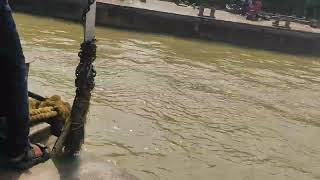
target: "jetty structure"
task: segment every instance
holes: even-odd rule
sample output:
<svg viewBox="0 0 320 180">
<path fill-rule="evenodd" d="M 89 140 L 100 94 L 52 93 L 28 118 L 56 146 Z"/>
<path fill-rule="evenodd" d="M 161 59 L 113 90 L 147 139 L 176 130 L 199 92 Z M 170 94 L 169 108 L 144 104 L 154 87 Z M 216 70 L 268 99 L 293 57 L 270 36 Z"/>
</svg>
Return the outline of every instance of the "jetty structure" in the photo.
<svg viewBox="0 0 320 180">
<path fill-rule="evenodd" d="M 211 41 L 221 42 L 244 47 L 276 51 L 287 53 L 314 56 L 320 56 L 320 29 L 314 28 L 307 25 L 292 22 L 289 29 L 272 26 L 272 21 L 248 21 L 243 17 L 219 10 L 215 11 L 215 18 L 210 17 L 210 13 L 209 9 L 204 10 L 204 17 L 198 16 L 199 11 L 191 7 L 184 7 L 178 6 L 173 3 L 155 0 L 147 0 L 146 2 L 135 0 L 130 1 L 110 0 L 97 0 L 97 10 L 96 21 L 98 25 L 103 26 L 126 29 L 145 32 L 166 34 L 186 38 L 193 38 Z M 21 0 L 12 2 L 14 10 L 37 15 L 61 18 L 78 22 L 82 12 L 80 10 L 83 6 L 83 2 L 79 0 L 54 0 L 50 1 L 34 0 Z"/>
</svg>

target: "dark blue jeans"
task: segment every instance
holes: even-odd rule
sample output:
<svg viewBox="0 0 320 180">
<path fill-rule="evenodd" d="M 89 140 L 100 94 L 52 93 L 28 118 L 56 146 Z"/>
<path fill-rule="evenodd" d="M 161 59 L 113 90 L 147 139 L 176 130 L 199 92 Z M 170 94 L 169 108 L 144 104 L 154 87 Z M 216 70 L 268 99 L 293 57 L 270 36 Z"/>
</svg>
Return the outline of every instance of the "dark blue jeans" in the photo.
<svg viewBox="0 0 320 180">
<path fill-rule="evenodd" d="M 26 68 L 25 61 L 19 37 L 14 20 L 13 19 L 11 10 L 8 4 L 7 0 L 0 0 L 0 84 L 0 111 L 7 117 L 8 131 L 8 142 L 7 146 L 9 155 L 15 156 L 24 152 L 29 148 L 29 141 L 28 137 L 29 131 L 29 118 L 28 99 L 27 82 L 25 77 L 26 75 Z"/>
</svg>

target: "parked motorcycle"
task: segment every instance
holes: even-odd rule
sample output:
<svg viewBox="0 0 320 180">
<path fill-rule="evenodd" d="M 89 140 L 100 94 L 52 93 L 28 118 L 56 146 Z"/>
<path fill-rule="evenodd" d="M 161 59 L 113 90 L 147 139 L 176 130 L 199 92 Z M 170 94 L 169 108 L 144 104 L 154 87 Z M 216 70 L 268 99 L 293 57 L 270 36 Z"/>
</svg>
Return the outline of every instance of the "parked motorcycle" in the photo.
<svg viewBox="0 0 320 180">
<path fill-rule="evenodd" d="M 230 3 L 226 4 L 226 11 L 234 14 L 246 15 L 247 11 L 248 4 L 247 4 L 246 0 L 231 0 Z"/>
</svg>

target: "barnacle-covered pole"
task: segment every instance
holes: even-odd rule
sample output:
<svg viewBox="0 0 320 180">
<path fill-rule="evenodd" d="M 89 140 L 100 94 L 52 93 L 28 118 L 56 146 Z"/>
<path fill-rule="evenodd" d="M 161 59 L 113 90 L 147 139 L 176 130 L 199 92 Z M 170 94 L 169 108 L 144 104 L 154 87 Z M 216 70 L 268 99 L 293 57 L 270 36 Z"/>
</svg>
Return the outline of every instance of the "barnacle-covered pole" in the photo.
<svg viewBox="0 0 320 180">
<path fill-rule="evenodd" d="M 83 12 L 82 21 L 84 28 L 84 40 L 81 45 L 81 49 L 79 53 L 80 62 L 76 69 L 76 78 L 75 82 L 76 90 L 76 95 L 73 104 L 71 112 L 70 120 L 66 124 L 53 149 L 53 154 L 58 155 L 62 153 L 66 153 L 71 155 L 75 155 L 79 153 L 84 142 L 84 134 L 86 121 L 90 103 L 91 96 L 91 92 L 95 86 L 94 79 L 96 72 L 94 69 L 93 63 L 96 58 L 96 48 L 95 29 L 96 7 L 96 0 L 87 0 L 87 5 Z"/>
</svg>

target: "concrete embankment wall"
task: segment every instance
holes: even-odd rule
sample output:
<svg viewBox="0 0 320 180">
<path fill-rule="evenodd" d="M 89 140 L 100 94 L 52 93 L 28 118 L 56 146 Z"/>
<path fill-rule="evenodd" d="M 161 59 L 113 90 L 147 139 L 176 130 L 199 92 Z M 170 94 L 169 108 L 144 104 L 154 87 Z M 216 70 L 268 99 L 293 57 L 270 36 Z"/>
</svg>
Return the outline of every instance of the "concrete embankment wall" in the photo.
<svg viewBox="0 0 320 180">
<path fill-rule="evenodd" d="M 272 50 L 289 53 L 320 56 L 320 34 L 304 32 L 285 30 L 239 23 L 189 16 L 160 12 L 156 11 L 116 5 L 97 2 L 97 24 L 106 26 L 122 28 L 155 33 L 163 33 L 181 37 L 194 38 L 198 38 L 206 40 L 210 40 L 228 43 L 235 45 L 260 49 Z M 20 0 L 13 3 L 13 8 L 19 11 L 36 14 L 74 20 L 79 20 L 81 15 L 83 6 L 81 2 L 74 0 L 53 0 L 49 1 L 37 0 Z"/>
<path fill-rule="evenodd" d="M 27 13 L 44 16 L 54 17 L 77 21 L 80 20 L 80 19 L 84 5 L 85 0 L 32 0 L 20 0 L 16 1 L 13 1 L 9 2 L 13 10 L 16 11 Z"/>
</svg>

